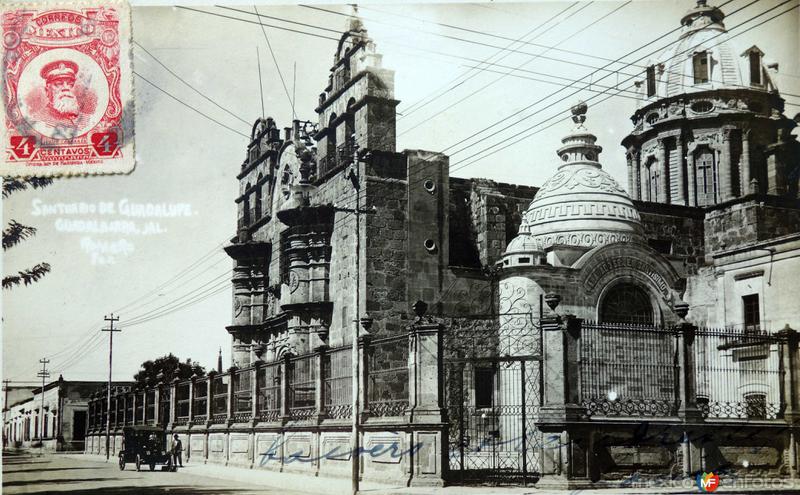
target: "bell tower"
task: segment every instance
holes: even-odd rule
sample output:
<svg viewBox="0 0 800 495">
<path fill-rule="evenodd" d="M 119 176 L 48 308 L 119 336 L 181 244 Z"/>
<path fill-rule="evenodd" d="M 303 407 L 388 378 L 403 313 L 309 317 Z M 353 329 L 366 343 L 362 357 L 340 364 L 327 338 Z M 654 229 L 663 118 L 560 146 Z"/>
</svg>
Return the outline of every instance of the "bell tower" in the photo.
<svg viewBox="0 0 800 495">
<path fill-rule="evenodd" d="M 354 145 L 362 149 L 394 152 L 396 145 L 396 107 L 399 101 L 394 99 L 394 71 L 382 68 L 382 55 L 376 52 L 375 44 L 368 34 L 355 9 L 348 21 L 348 29 L 340 38 L 326 89 L 320 94 L 318 108 L 319 130 L 316 135 L 319 163 L 316 179 L 323 180 L 351 162 Z"/>
</svg>

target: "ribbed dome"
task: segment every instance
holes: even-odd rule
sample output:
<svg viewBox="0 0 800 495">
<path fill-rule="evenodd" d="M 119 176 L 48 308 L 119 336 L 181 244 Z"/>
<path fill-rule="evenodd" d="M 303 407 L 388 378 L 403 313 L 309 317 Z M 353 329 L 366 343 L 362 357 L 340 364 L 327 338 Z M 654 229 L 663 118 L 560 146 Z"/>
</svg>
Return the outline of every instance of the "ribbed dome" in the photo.
<svg viewBox="0 0 800 495">
<path fill-rule="evenodd" d="M 721 89 L 734 89 L 749 88 L 759 90 L 770 91 L 776 88 L 761 57 L 763 53 L 755 46 L 740 51 L 730 39 L 723 22 L 725 16 L 719 8 L 706 5 L 705 0 L 700 0 L 695 8 L 688 11 L 681 20 L 683 29 L 677 41 L 655 58 L 648 61 L 648 66 L 653 66 L 655 70 L 655 94 L 647 97 L 647 80 L 637 88 L 640 95 L 639 107 L 645 106 L 659 99 L 687 93 Z M 758 53 L 758 63 L 760 67 L 760 77 L 758 83 L 752 83 L 750 76 L 750 54 L 753 50 Z M 704 62 L 702 57 L 696 61 L 695 56 L 704 53 L 708 56 Z M 707 74 L 707 81 L 703 76 Z"/>
<path fill-rule="evenodd" d="M 559 167 L 558 172 L 542 185 L 523 216 L 518 236 L 509 243 L 505 254 L 540 250 L 553 245 L 592 247 L 622 241 L 643 241 L 639 214 L 627 194 L 611 176 L 603 170 L 597 158 L 602 148 L 595 144 L 597 138 L 583 127 L 587 106 L 582 103 L 572 108 L 574 122 L 578 124 L 571 134 L 562 139 L 563 146 L 557 152 L 564 163 Z"/>
</svg>

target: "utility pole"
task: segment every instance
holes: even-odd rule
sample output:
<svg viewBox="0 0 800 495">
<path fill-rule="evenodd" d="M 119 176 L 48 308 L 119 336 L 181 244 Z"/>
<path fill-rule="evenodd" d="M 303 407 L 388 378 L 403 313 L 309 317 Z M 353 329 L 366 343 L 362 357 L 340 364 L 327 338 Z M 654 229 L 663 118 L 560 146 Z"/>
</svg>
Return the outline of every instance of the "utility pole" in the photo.
<svg viewBox="0 0 800 495">
<path fill-rule="evenodd" d="M 360 170 L 362 159 L 359 155 L 359 149 L 354 134 L 351 138 L 353 145 L 353 163 L 354 167 L 350 172 L 348 177 L 352 182 L 356 195 L 355 208 L 342 208 L 334 206 L 335 211 L 354 213 L 355 217 L 356 237 L 356 290 L 354 329 L 352 339 L 351 357 L 352 381 L 352 417 L 351 440 L 353 451 L 351 458 L 352 468 L 352 494 L 357 494 L 359 490 L 360 464 L 360 453 L 358 432 L 359 428 L 359 358 L 358 343 L 360 315 L 360 252 L 361 248 L 360 237 L 360 214 L 365 213 L 375 213 L 374 208 L 362 210 L 360 204 L 361 175 Z"/>
<path fill-rule="evenodd" d="M 47 365 L 50 361 L 45 358 L 43 358 L 38 361 L 42 364 L 42 370 L 37 373 L 37 377 L 38 376 L 42 378 L 41 396 L 41 402 L 40 411 L 41 415 L 39 431 L 40 451 L 40 455 L 43 450 L 44 428 L 44 420 L 45 416 L 44 405 L 44 395 L 45 381 L 50 375 L 49 371 L 46 369 Z"/>
<path fill-rule="evenodd" d="M 114 328 L 114 323 L 119 321 L 119 316 L 115 317 L 112 312 L 111 315 L 103 317 L 105 321 L 109 322 L 109 328 L 103 328 L 102 331 L 109 332 L 109 374 L 107 390 L 106 432 L 106 457 L 108 462 L 110 455 L 110 425 L 112 374 L 113 333 L 122 331 Z"/>
</svg>

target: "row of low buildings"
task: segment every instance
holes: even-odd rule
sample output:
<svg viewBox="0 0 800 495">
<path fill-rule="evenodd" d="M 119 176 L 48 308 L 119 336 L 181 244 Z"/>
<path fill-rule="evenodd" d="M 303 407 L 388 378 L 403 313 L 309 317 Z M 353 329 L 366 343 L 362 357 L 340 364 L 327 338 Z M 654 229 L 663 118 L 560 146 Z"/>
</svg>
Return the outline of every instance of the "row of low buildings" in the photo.
<svg viewBox="0 0 800 495">
<path fill-rule="evenodd" d="M 3 409 L 3 448 L 24 448 L 39 447 L 53 451 L 82 451 L 85 447 L 85 440 L 88 429 L 89 402 L 98 393 L 107 388 L 107 382 L 87 381 L 66 381 L 60 375 L 58 380 L 37 388 L 27 387 L 17 389 Z M 131 388 L 132 382 L 115 382 L 114 386 L 121 390 Z"/>
<path fill-rule="evenodd" d="M 438 484 L 489 478 L 575 487 L 645 475 L 683 477 L 712 469 L 771 476 L 797 475 L 800 396 L 797 332 L 800 319 L 793 283 L 800 275 L 800 208 L 797 197 L 800 150 L 772 77 L 777 66 L 766 64 L 757 45 L 740 51 L 727 39 L 723 11 L 700 0 L 680 21 L 682 30 L 670 48 L 647 64 L 631 131 L 620 151 L 629 158 L 627 190 L 601 168 L 599 141 L 585 124 L 588 108 L 582 103 L 572 107 L 574 126 L 555 149 L 561 163 L 541 187 L 450 177 L 448 156 L 421 150 L 396 151 L 393 79 L 359 19 L 353 17 L 337 48 L 329 80 L 318 101 L 316 123 L 297 121 L 281 131 L 271 118 L 255 121 L 244 162 L 239 166 L 238 230 L 225 249 L 233 260 L 232 369 L 208 377 L 116 394 L 110 412 L 99 398 L 91 408 L 87 452 L 102 453 L 106 414 L 112 414 L 115 433 L 128 424 L 160 424 L 183 437 L 190 462 L 211 462 L 324 476 L 350 476 L 354 462 L 362 478 L 406 484 Z M 358 398 L 354 403 L 351 355 L 357 355 Z M 349 432 L 355 415 L 359 426 L 355 446 Z"/>
</svg>

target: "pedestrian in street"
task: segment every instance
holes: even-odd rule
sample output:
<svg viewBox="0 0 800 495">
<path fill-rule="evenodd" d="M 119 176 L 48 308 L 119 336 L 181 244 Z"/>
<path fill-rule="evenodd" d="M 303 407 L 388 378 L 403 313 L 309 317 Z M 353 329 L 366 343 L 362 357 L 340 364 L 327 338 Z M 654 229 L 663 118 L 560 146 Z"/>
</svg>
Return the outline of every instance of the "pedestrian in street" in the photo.
<svg viewBox="0 0 800 495">
<path fill-rule="evenodd" d="M 173 466 L 180 467 L 182 468 L 182 443 L 179 438 L 178 434 L 174 434 L 172 443 L 171 447 L 171 451 L 173 458 Z"/>
</svg>

